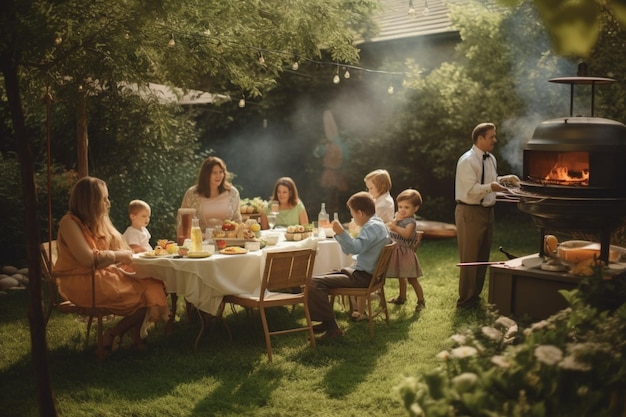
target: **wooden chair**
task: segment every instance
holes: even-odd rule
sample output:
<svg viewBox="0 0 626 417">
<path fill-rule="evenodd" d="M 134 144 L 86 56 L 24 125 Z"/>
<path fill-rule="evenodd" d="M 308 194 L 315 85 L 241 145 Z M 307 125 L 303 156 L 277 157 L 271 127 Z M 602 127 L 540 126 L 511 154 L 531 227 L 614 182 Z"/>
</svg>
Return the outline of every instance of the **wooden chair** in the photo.
<svg viewBox="0 0 626 417">
<path fill-rule="evenodd" d="M 316 251 L 308 249 L 277 252 L 267 252 L 266 257 L 264 271 L 259 295 L 248 294 L 228 295 L 224 297 L 224 302 L 240 305 L 245 308 L 259 308 L 264 334 L 269 362 L 272 363 L 272 349 L 270 336 L 303 331 L 308 331 L 311 345 L 315 349 L 315 340 L 308 305 L 307 297 L 309 284 L 312 274 Z M 287 329 L 270 331 L 265 312 L 266 308 L 281 306 L 295 305 L 303 304 L 306 321 L 306 326 Z M 300 293 L 277 292 L 283 290 L 288 290 L 298 286 L 304 290 Z"/>
<path fill-rule="evenodd" d="M 96 332 L 97 356 L 99 361 L 103 360 L 105 356 L 103 341 L 103 317 L 114 314 L 107 309 L 95 306 L 96 295 L 95 286 L 95 268 L 91 277 L 91 283 L 92 305 L 87 307 L 78 306 L 69 301 L 62 299 L 58 291 L 56 277 L 53 272 L 54 263 L 56 262 L 58 254 L 56 241 L 42 243 L 40 249 L 40 253 L 42 264 L 43 281 L 47 288 L 48 294 L 45 310 L 45 325 L 47 325 L 53 309 L 63 313 L 82 315 L 88 317 L 86 337 L 86 344 L 88 343 L 93 319 L 97 318 Z"/>
<path fill-rule="evenodd" d="M 386 278 L 386 272 L 389 265 L 391 255 L 396 244 L 394 241 L 384 246 L 378 260 L 376 268 L 372 276 L 370 283 L 368 287 L 347 288 L 330 288 L 329 293 L 331 304 L 333 304 L 336 296 L 359 297 L 363 297 L 367 306 L 369 326 L 370 337 L 374 338 L 373 325 L 373 319 L 379 315 L 384 313 L 386 323 L 389 325 L 389 319 L 386 299 L 384 292 L 384 286 Z M 371 294 L 378 294 L 379 298 L 380 308 L 373 314 Z"/>
</svg>

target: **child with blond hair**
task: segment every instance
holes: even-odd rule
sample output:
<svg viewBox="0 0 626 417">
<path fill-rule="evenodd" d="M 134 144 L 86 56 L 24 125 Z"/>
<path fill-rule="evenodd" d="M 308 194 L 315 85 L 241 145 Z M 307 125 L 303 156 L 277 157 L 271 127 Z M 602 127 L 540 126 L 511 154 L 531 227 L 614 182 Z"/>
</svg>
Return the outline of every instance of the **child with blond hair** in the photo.
<svg viewBox="0 0 626 417">
<path fill-rule="evenodd" d="M 122 235 L 127 244 L 130 246 L 134 253 L 140 253 L 154 250 L 149 243 L 151 236 L 146 226 L 150 223 L 151 208 L 144 200 L 133 200 L 129 203 L 128 211 L 131 224 Z"/>
<path fill-rule="evenodd" d="M 397 305 L 405 304 L 407 297 L 407 281 L 413 288 L 417 297 L 417 305 L 415 311 L 418 312 L 425 308 L 425 301 L 422 287 L 418 280 L 423 274 L 415 251 L 419 242 L 415 215 L 422 203 L 421 193 L 413 189 L 408 189 L 401 192 L 396 198 L 398 210 L 394 219 L 387 224 L 390 231 L 390 236 L 397 244 L 391 256 L 387 274 L 388 278 L 394 277 L 399 279 L 399 295 L 387 301 Z"/>
<path fill-rule="evenodd" d="M 390 194 L 390 190 L 392 185 L 390 175 L 386 169 L 376 169 L 367 174 L 364 178 L 364 182 L 368 193 L 374 198 L 376 215 L 385 223 L 392 221 L 394 217 L 394 201 Z M 351 319 L 357 321 L 367 319 L 365 312 L 365 300 L 361 297 L 351 297 L 351 305 L 356 309 L 352 312 Z M 358 229 L 351 222 L 350 227 L 350 232 L 354 234 L 358 233 Z"/>
</svg>

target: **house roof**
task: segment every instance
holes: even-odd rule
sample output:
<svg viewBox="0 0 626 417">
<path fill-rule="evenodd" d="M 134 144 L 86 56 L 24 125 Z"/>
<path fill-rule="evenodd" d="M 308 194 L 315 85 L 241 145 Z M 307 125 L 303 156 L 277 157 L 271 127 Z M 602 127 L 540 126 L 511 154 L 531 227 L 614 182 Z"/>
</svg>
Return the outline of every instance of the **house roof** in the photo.
<svg viewBox="0 0 626 417">
<path fill-rule="evenodd" d="M 382 10 L 373 18 L 380 28 L 379 33 L 371 38 L 359 41 L 358 43 L 374 43 L 423 36 L 457 32 L 452 26 L 449 16 L 449 10 L 444 0 L 380 0 Z"/>
</svg>

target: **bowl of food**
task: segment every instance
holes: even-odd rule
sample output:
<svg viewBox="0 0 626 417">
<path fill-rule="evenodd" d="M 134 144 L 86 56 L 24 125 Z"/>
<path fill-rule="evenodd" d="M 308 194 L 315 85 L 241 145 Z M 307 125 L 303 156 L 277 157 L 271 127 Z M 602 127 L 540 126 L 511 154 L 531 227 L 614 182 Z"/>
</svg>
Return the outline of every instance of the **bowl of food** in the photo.
<svg viewBox="0 0 626 417">
<path fill-rule="evenodd" d="M 277 244 L 280 240 L 281 234 L 276 232 L 271 232 L 266 234 L 265 233 L 264 240 L 268 243 L 266 244 L 272 246 Z"/>
</svg>

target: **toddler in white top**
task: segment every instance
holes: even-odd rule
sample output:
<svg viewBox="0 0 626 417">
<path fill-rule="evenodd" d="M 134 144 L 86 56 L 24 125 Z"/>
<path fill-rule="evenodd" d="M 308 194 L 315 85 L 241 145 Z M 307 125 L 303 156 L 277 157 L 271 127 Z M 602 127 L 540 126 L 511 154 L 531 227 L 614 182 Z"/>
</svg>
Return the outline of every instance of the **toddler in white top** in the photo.
<svg viewBox="0 0 626 417">
<path fill-rule="evenodd" d="M 129 203 L 128 210 L 131 224 L 122 235 L 127 244 L 130 246 L 134 253 L 139 253 L 153 250 L 149 242 L 151 235 L 146 227 L 150 223 L 151 208 L 145 201 L 139 200 L 133 200 Z"/>
</svg>

